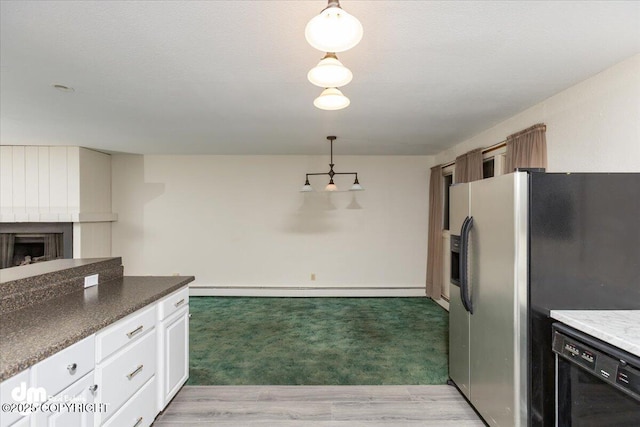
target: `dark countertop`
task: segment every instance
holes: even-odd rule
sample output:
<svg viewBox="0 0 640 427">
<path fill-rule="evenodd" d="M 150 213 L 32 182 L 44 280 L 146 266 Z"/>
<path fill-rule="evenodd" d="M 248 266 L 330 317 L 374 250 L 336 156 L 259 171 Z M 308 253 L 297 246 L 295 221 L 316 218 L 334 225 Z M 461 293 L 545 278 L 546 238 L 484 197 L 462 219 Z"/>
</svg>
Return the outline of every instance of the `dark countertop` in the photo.
<svg viewBox="0 0 640 427">
<path fill-rule="evenodd" d="M 160 277 L 146 276 L 142 277 L 124 276 L 81 291 L 70 293 L 5 314 L 0 317 L 0 382 L 26 369 L 82 339 L 98 331 L 122 318 L 186 285 L 194 280 L 194 276 L 182 276 Z"/>
<path fill-rule="evenodd" d="M 114 259 L 117 258 L 87 258 L 83 259 L 61 259 L 36 263 L 23 266 L 0 269 L 0 283 L 4 283 L 18 280 L 22 280 L 50 273 L 59 272 L 69 269 L 84 266 Z"/>
</svg>

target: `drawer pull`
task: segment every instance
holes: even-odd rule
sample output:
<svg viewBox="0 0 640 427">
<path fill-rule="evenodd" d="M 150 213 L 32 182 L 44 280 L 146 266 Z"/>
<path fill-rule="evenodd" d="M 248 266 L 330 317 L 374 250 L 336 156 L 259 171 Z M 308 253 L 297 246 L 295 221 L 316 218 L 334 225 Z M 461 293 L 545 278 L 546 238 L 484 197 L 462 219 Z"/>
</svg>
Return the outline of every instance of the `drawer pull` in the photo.
<svg viewBox="0 0 640 427">
<path fill-rule="evenodd" d="M 142 423 L 143 419 L 143 417 L 140 417 L 133 426 L 133 427 L 137 427 Z"/>
<path fill-rule="evenodd" d="M 185 301 L 184 297 L 183 299 L 180 300 L 175 303 L 174 306 L 177 307 L 184 303 Z"/>
<path fill-rule="evenodd" d="M 67 370 L 68 370 L 70 374 L 74 375 L 77 369 L 77 364 L 75 363 L 73 363 L 67 366 Z"/>
<path fill-rule="evenodd" d="M 98 385 L 96 384 L 89 386 L 89 391 L 93 393 L 95 393 L 97 391 L 98 387 Z"/>
<path fill-rule="evenodd" d="M 130 340 L 134 335 L 135 335 L 142 331 L 143 329 L 143 325 L 141 325 L 134 329 L 134 330 L 127 333 L 126 334 Z"/>
<path fill-rule="evenodd" d="M 126 377 L 130 380 L 135 376 L 142 371 L 143 367 L 143 365 L 141 365 L 137 367 L 136 370 L 135 370 L 129 374 L 126 375 Z"/>
</svg>

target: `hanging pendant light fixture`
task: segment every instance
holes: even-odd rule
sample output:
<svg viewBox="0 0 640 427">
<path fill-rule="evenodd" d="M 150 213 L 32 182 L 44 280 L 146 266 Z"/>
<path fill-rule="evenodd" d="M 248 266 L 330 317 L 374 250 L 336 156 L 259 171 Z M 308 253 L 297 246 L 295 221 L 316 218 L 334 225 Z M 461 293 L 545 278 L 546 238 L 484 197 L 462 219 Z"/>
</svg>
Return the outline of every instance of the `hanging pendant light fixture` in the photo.
<svg viewBox="0 0 640 427">
<path fill-rule="evenodd" d="M 300 192 L 309 192 L 313 191 L 309 181 L 309 176 L 318 175 L 328 175 L 330 178 L 329 182 L 324 190 L 330 192 L 339 191 L 333 180 L 334 175 L 355 175 L 355 180 L 352 186 L 348 191 L 363 191 L 364 189 L 360 184 L 358 180 L 358 176 L 357 172 L 335 172 L 333 169 L 334 165 L 333 160 L 333 141 L 338 138 L 335 136 L 327 136 L 326 139 L 330 141 L 330 168 L 329 172 L 319 173 L 307 173 L 305 178 L 305 182 Z"/>
<path fill-rule="evenodd" d="M 317 108 L 325 110 L 339 110 L 345 108 L 350 105 L 350 99 L 344 96 L 340 90 L 334 87 L 330 87 L 323 90 L 319 97 L 316 98 L 313 103 Z"/>
<path fill-rule="evenodd" d="M 305 37 L 309 44 L 315 48 L 324 52 L 342 52 L 352 48 L 358 44 L 361 40 L 363 35 L 363 28 L 359 20 L 345 11 L 340 7 L 339 0 L 328 0 L 328 5 L 321 13 L 310 20 L 305 29 Z"/>
<path fill-rule="evenodd" d="M 353 76 L 352 72 L 339 61 L 335 53 L 329 51 L 318 64 L 318 65 L 310 70 L 307 76 L 309 81 L 313 84 L 325 88 L 346 86 L 352 80 Z"/>
</svg>

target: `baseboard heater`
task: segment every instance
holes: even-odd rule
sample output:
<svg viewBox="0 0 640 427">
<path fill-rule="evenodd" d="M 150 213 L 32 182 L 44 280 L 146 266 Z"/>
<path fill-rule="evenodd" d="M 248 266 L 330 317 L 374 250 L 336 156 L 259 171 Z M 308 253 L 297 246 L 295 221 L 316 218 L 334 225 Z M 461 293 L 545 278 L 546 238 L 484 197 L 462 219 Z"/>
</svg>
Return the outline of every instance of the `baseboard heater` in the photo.
<svg viewBox="0 0 640 427">
<path fill-rule="evenodd" d="M 225 286 L 203 285 L 195 285 L 189 287 L 190 291 L 190 296 L 247 296 L 258 297 L 262 296 L 267 297 L 325 297 L 425 297 L 425 287 L 328 287 L 324 286 L 318 287 L 286 286 Z"/>
</svg>

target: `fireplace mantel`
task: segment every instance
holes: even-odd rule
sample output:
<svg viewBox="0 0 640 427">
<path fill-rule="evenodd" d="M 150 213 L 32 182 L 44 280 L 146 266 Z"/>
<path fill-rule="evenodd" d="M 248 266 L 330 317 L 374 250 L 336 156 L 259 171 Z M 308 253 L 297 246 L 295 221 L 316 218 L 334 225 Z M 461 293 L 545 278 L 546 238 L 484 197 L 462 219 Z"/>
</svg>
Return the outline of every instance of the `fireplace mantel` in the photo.
<svg viewBox="0 0 640 427">
<path fill-rule="evenodd" d="M 52 146 L 0 146 L 0 226 L 4 230 L 8 224 L 35 223 L 73 223 L 73 257 L 89 258 L 111 256 L 111 223 L 117 220 L 117 214 L 112 212 L 111 199 L 111 155 L 80 147 Z"/>
</svg>

